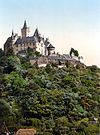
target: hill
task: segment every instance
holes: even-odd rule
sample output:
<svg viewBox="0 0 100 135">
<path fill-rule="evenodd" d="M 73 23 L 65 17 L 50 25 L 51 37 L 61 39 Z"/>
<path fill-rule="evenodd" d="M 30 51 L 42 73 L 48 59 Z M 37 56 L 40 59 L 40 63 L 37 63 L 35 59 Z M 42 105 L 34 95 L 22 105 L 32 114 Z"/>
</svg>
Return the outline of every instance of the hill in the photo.
<svg viewBox="0 0 100 135">
<path fill-rule="evenodd" d="M 37 134 L 50 135 L 61 135 L 65 134 L 72 135 L 94 135 L 100 132 L 100 74 L 100 69 L 96 66 L 91 66 L 83 68 L 79 66 L 75 67 L 67 63 L 66 67 L 59 68 L 54 64 L 49 64 L 45 67 L 39 68 L 37 64 L 31 65 L 27 58 L 18 57 L 11 53 L 6 56 L 3 53 L 0 58 L 0 128 L 2 132 L 5 130 L 3 124 L 5 122 L 9 130 L 14 132 L 20 128 L 24 128 L 35 127 L 37 130 Z"/>
</svg>

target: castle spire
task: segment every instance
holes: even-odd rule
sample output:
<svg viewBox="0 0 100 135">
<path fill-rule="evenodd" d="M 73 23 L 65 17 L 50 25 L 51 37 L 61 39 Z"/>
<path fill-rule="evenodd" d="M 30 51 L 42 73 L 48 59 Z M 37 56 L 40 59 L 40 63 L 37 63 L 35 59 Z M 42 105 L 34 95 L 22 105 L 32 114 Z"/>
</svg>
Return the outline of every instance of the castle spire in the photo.
<svg viewBox="0 0 100 135">
<path fill-rule="evenodd" d="M 21 33 L 22 37 L 27 37 L 29 33 L 29 27 L 27 27 L 27 24 L 25 19 L 23 27 L 21 30 Z"/>
<path fill-rule="evenodd" d="M 12 32 L 11 36 L 14 36 L 14 32 L 12 28 Z"/>
<path fill-rule="evenodd" d="M 25 19 L 24 23 L 23 28 L 27 28 L 27 24 Z"/>
<path fill-rule="evenodd" d="M 38 29 L 37 27 L 34 33 L 34 36 L 37 37 L 41 36 L 40 35 Z"/>
</svg>

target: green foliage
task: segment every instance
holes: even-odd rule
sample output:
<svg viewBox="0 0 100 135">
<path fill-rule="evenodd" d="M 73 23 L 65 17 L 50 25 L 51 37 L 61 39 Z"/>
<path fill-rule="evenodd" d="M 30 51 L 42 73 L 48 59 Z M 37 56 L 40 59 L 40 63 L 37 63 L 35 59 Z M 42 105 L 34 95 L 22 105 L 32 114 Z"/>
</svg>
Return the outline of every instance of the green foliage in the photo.
<svg viewBox="0 0 100 135">
<path fill-rule="evenodd" d="M 70 51 L 70 55 L 72 58 L 72 54 L 77 57 L 79 57 L 79 55 L 78 51 L 73 48 L 72 47 Z"/>
<path fill-rule="evenodd" d="M 0 123 L 1 123 L 6 121 L 7 123 L 7 120 L 11 119 L 10 120 L 12 119 L 10 118 L 14 116 L 14 114 L 10 105 L 9 106 L 9 102 L 8 104 L 4 99 L 0 99 Z"/>
<path fill-rule="evenodd" d="M 14 51 L 13 53 L 13 49 L 9 49 L 7 52 L 6 56 L 15 56 Z"/>
<path fill-rule="evenodd" d="M 4 56 L 4 52 L 1 48 L 0 50 L 0 57 L 3 57 Z"/>
<path fill-rule="evenodd" d="M 21 70 L 21 66 L 20 59 L 16 56 L 9 56 L 5 58 L 4 68 L 4 72 L 7 73 L 9 73 L 13 71 L 17 71 L 15 70 L 20 71 Z"/>
<path fill-rule="evenodd" d="M 9 95 L 10 94 L 13 96 L 17 95 L 16 96 L 20 95 L 20 91 L 22 93 L 25 89 L 26 84 L 27 86 L 27 80 L 24 80 L 19 74 L 15 72 L 11 72 L 9 75 L 5 75 L 3 79 L 3 82 L 5 86 L 5 91 L 9 91 Z"/>
<path fill-rule="evenodd" d="M 52 66 L 49 64 L 47 64 L 45 69 L 47 73 L 51 72 L 52 70 Z"/>
<path fill-rule="evenodd" d="M 63 134 L 76 135 L 90 135 L 100 133 L 99 129 L 100 125 L 99 121 L 100 117 L 99 107 L 100 109 L 100 69 L 95 66 L 90 67 L 86 67 L 86 69 L 79 69 L 81 68 L 76 69 L 71 66 L 70 63 L 66 63 L 66 67 L 62 68 L 58 68 L 57 66 L 51 64 L 47 64 L 47 66 L 43 68 L 40 68 L 36 65 L 32 66 L 29 62 L 27 58 L 18 57 L 11 54 L 7 56 L 2 56 L 0 59 L 0 98 L 0 118 L 2 121 L 6 121 L 9 128 L 19 128 L 24 127 L 28 128 L 30 127 L 34 127 L 38 130 L 38 134 L 50 134 L 59 135 Z M 93 118 L 97 118 L 96 123 Z"/>
<path fill-rule="evenodd" d="M 95 134 L 100 133 L 100 127 L 96 125 L 88 125 L 85 129 L 85 133 L 89 135 L 97 135 Z"/>
<path fill-rule="evenodd" d="M 40 52 L 36 51 L 35 52 L 32 48 L 28 47 L 27 52 L 27 57 L 33 56 L 31 57 L 37 57 L 41 56 Z"/>
</svg>

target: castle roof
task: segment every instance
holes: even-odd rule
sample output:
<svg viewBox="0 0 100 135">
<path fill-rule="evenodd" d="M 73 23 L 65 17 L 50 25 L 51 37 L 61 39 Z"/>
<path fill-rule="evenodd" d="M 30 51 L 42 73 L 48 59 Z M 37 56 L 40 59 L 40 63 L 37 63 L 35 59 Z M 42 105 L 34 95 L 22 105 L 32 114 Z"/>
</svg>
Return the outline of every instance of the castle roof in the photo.
<svg viewBox="0 0 100 135">
<path fill-rule="evenodd" d="M 49 49 L 54 49 L 55 47 L 51 44 L 50 44 L 46 47 Z"/>
<path fill-rule="evenodd" d="M 33 42 L 34 42 L 35 44 L 36 40 L 32 35 L 31 37 L 27 37 L 19 38 L 17 39 L 15 44 L 21 44 Z"/>
<path fill-rule="evenodd" d="M 4 46 L 6 47 L 10 47 L 12 41 L 12 37 L 8 37 L 8 38 L 5 43 Z"/>
<path fill-rule="evenodd" d="M 34 36 L 39 37 L 40 35 L 37 27 L 34 33 Z"/>
<path fill-rule="evenodd" d="M 46 38 L 45 42 L 44 42 L 47 47 L 50 43 L 48 38 Z"/>
<path fill-rule="evenodd" d="M 38 30 L 38 28 L 36 28 L 36 29 L 33 36 L 37 42 L 38 42 L 42 41 L 40 40 L 44 38 L 41 37 L 41 35 Z"/>
<path fill-rule="evenodd" d="M 33 42 L 36 43 L 36 42 L 40 42 L 42 38 L 39 33 L 38 30 L 38 29 L 37 27 L 34 33 L 34 35 L 29 37 L 30 36 L 26 37 L 22 37 L 21 39 L 21 37 L 17 39 L 15 44 L 21 44 Z M 23 28 L 27 28 L 26 20 L 25 20 Z"/>
</svg>

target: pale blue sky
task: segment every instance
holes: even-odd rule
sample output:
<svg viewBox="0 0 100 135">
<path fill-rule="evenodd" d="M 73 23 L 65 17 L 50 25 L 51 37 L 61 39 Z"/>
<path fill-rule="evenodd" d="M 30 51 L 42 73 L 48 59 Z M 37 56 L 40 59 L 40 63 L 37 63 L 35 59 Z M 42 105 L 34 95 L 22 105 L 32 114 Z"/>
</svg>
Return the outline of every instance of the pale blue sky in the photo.
<svg viewBox="0 0 100 135">
<path fill-rule="evenodd" d="M 22 28 L 24 20 L 26 19 L 27 23 L 30 28 L 30 34 L 31 36 L 34 32 L 34 31 L 37 26 L 40 32 L 40 33 L 46 37 L 50 37 L 49 38 L 52 44 L 56 47 L 56 51 L 58 51 L 62 53 L 69 53 L 70 48 L 72 47 L 79 50 L 80 53 L 84 58 L 85 63 L 89 65 L 94 64 L 98 64 L 96 65 L 100 66 L 100 17 L 100 0 L 0 0 L 0 36 L 0 46 L 2 47 L 4 42 L 5 42 L 7 37 L 11 35 L 11 30 L 14 29 L 14 32 L 19 33 L 20 36 L 20 29 Z"/>
</svg>

